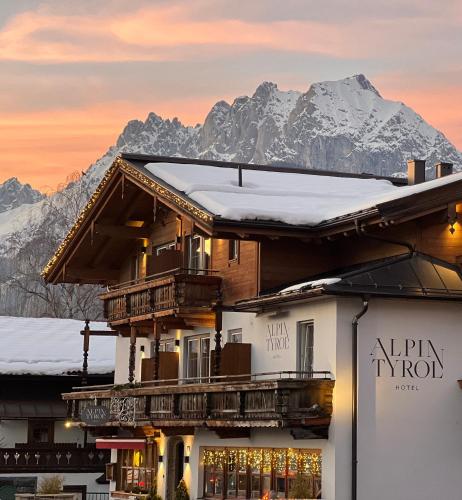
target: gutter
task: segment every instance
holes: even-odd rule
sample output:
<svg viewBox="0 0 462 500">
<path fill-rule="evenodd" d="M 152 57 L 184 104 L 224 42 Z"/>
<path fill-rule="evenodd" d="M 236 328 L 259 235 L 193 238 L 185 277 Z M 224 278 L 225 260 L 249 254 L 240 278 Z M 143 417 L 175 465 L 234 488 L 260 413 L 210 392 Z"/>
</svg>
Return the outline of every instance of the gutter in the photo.
<svg viewBox="0 0 462 500">
<path fill-rule="evenodd" d="M 358 324 L 361 317 L 365 315 L 368 310 L 369 304 L 369 300 L 367 297 L 363 297 L 363 307 L 359 313 L 355 315 L 352 321 L 352 449 L 351 492 L 351 500 L 357 500 L 357 480 L 358 462 Z"/>
</svg>

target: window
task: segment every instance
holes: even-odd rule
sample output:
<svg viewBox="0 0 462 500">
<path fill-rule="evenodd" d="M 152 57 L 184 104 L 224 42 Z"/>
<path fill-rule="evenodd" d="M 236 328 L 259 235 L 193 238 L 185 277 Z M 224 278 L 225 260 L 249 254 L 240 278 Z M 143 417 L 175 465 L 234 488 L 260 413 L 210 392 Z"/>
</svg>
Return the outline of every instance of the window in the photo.
<svg viewBox="0 0 462 500">
<path fill-rule="evenodd" d="M 297 343 L 297 369 L 299 372 L 303 372 L 302 376 L 310 376 L 310 374 L 313 370 L 313 356 L 314 334 L 314 326 L 312 321 L 307 321 L 303 322 L 299 322 L 297 329 L 298 334 Z"/>
<path fill-rule="evenodd" d="M 166 251 L 171 250 L 175 250 L 176 246 L 175 242 L 170 242 L 156 247 L 155 249 L 155 253 L 157 256 L 161 254 Z"/>
<path fill-rule="evenodd" d="M 54 421 L 28 420 L 28 444 L 52 444 L 54 441 Z"/>
<path fill-rule="evenodd" d="M 229 254 L 228 258 L 230 261 L 235 260 L 237 260 L 239 256 L 239 241 L 237 240 L 229 240 Z"/>
<path fill-rule="evenodd" d="M 175 339 L 164 339 L 166 340 L 161 340 L 159 343 L 159 351 L 162 352 L 175 352 Z M 151 353 L 150 357 L 153 358 L 155 357 L 155 341 L 154 341 L 152 342 L 151 343 Z"/>
<path fill-rule="evenodd" d="M 146 448 L 139 450 L 119 450 L 117 463 L 120 468 L 119 480 L 117 485 L 118 491 L 132 491 L 133 487 L 138 487 L 142 491 L 149 491 L 150 488 L 155 487 L 156 482 L 157 464 L 157 448 L 155 443 L 147 443 Z"/>
<path fill-rule="evenodd" d="M 186 244 L 188 255 L 188 267 L 191 272 L 199 274 L 199 273 L 210 268 L 211 244 L 211 238 L 205 238 L 199 235 L 195 235 L 193 236 L 188 236 Z"/>
<path fill-rule="evenodd" d="M 190 337 L 186 339 L 186 377 L 202 382 L 206 382 L 210 373 L 210 337 L 208 336 L 194 337 Z"/>
<path fill-rule="evenodd" d="M 233 343 L 242 343 L 242 330 L 243 329 L 240 328 L 236 329 L 232 329 L 228 330 L 228 342 Z"/>
<path fill-rule="evenodd" d="M 307 489 L 305 498 L 321 498 L 321 452 L 317 449 L 255 448 L 225 448 L 211 447 L 201 450 L 204 467 L 204 487 L 203 496 L 211 498 L 260 498 L 269 497 L 271 491 L 277 492 L 278 498 L 288 498 L 296 478 L 301 476 Z"/>
</svg>

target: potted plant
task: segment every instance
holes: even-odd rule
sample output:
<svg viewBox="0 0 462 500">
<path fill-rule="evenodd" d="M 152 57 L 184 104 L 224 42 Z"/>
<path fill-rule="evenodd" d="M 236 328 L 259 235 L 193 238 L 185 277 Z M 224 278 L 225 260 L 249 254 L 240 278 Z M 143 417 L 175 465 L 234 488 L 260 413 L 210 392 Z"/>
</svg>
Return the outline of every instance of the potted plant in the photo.
<svg viewBox="0 0 462 500">
<path fill-rule="evenodd" d="M 175 492 L 175 500 L 190 500 L 190 499 L 187 487 L 185 482 L 182 478 L 178 485 Z"/>
</svg>

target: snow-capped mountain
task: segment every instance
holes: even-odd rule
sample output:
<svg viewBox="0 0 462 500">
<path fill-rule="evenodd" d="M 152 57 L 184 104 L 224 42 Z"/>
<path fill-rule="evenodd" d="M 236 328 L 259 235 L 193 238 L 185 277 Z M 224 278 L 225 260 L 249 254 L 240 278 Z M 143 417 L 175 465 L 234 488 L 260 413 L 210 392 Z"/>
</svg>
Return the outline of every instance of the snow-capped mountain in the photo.
<svg viewBox="0 0 462 500">
<path fill-rule="evenodd" d="M 15 177 L 13 177 L 0 184 L 0 213 L 16 208 L 24 204 L 32 204 L 37 202 L 44 198 L 44 195 L 38 191 L 33 189 L 29 184 L 23 184 Z"/>
<path fill-rule="evenodd" d="M 176 156 L 183 156 L 246 162 L 296 165 L 309 168 L 391 175 L 405 171 L 407 158 L 427 159 L 428 169 L 439 160 L 454 162 L 456 168 L 462 168 L 462 154 L 445 137 L 405 104 L 385 99 L 364 75 L 356 75 L 342 80 L 314 83 L 305 93 L 279 90 L 275 83 L 263 82 L 251 97 L 239 97 L 231 104 L 221 101 L 214 105 L 202 125 L 194 127 L 183 126 L 178 119 L 166 120 L 151 112 L 145 122 L 135 120 L 128 123 L 115 145 L 90 171 L 98 178 L 119 151 L 125 151 Z"/>
</svg>

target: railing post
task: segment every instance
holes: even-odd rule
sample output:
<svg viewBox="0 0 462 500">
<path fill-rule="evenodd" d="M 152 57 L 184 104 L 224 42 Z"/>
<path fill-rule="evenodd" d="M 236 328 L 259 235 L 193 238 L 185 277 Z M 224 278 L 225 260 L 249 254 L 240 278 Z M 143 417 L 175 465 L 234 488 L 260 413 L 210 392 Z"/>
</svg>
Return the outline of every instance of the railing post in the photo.
<svg viewBox="0 0 462 500">
<path fill-rule="evenodd" d="M 149 303 L 150 311 L 153 312 L 155 311 L 156 304 L 155 303 L 155 288 L 151 288 L 148 290 L 149 296 Z"/>
<path fill-rule="evenodd" d="M 289 408 L 290 390 L 275 389 L 275 412 L 281 414 L 279 415 L 284 416 L 288 414 Z"/>
<path fill-rule="evenodd" d="M 131 315 L 131 306 L 130 295 L 124 295 L 125 309 L 125 317 L 130 317 Z"/>
<path fill-rule="evenodd" d="M 212 410 L 212 394 L 205 391 L 204 396 L 205 416 L 207 418 L 209 418 L 211 416 Z"/>
<path fill-rule="evenodd" d="M 154 358 L 152 378 L 154 380 L 159 380 L 159 369 L 160 353 L 159 355 L 160 347 L 160 325 L 158 325 L 156 320 L 153 321 L 154 339 Z"/>
<path fill-rule="evenodd" d="M 221 367 L 221 350 L 222 352 L 221 342 L 222 334 L 221 336 L 222 324 L 222 317 L 221 300 L 218 300 L 215 309 L 215 350 L 214 367 L 214 371 L 213 375 L 218 376 L 220 375 Z"/>
<path fill-rule="evenodd" d="M 144 413 L 146 417 L 150 417 L 151 413 L 151 397 L 150 395 L 146 395 L 145 400 L 145 404 Z"/>
<path fill-rule="evenodd" d="M 89 347 L 90 333 L 90 329 L 89 325 L 90 321 L 86 318 L 85 323 L 83 341 L 83 357 L 82 374 L 81 385 L 83 386 L 87 385 L 88 369 L 88 355 Z"/>
<path fill-rule="evenodd" d="M 74 399 L 73 417 L 73 419 L 77 421 L 80 419 L 80 415 L 79 406 L 80 400 L 76 399 L 75 401 Z"/>
<path fill-rule="evenodd" d="M 131 385 L 134 382 L 135 376 L 136 352 L 136 328 L 131 326 L 130 332 L 130 336 L 129 359 L 129 364 L 128 381 Z"/>
<path fill-rule="evenodd" d="M 67 419 L 72 419 L 73 415 L 73 400 L 70 400 L 70 399 L 66 401 L 67 409 L 67 415 L 66 413 Z"/>
<path fill-rule="evenodd" d="M 172 393 L 173 402 L 172 406 L 173 412 L 173 416 L 175 417 L 179 417 L 180 415 L 180 407 L 179 394 L 175 393 L 173 395 Z"/>
<path fill-rule="evenodd" d="M 244 417 L 245 415 L 245 391 L 239 391 L 237 395 L 238 401 L 238 406 L 237 411 L 238 409 L 238 414 L 240 417 Z"/>
</svg>

